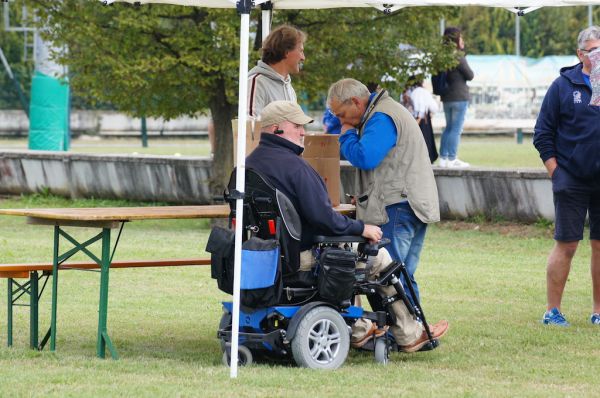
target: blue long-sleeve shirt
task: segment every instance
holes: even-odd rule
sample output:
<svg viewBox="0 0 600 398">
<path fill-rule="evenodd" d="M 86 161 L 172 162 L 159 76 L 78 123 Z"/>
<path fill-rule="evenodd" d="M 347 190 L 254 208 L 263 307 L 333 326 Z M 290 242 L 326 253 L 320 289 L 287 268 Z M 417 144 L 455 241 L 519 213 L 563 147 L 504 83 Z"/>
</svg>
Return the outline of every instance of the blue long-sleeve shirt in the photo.
<svg viewBox="0 0 600 398">
<path fill-rule="evenodd" d="M 339 137 L 340 145 L 340 150 L 344 157 L 354 166 L 363 170 L 370 170 L 376 168 L 380 164 L 391 149 L 396 145 L 397 133 L 395 125 L 390 116 L 380 112 L 375 112 L 364 127 L 362 137 L 359 138 L 357 129 L 351 129 Z M 369 104 L 377 94 L 376 93 L 370 95 Z"/>
</svg>

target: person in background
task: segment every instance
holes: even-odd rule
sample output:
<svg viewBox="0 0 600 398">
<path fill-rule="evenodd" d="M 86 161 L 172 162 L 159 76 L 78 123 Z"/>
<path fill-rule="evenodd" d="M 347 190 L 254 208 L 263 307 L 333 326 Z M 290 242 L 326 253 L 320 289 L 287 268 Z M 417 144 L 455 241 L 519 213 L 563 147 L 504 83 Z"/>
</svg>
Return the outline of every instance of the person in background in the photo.
<svg viewBox="0 0 600 398">
<path fill-rule="evenodd" d="M 271 102 L 279 100 L 285 100 L 297 102 L 296 94 L 292 86 L 290 74 L 298 74 L 305 59 L 304 52 L 304 43 L 306 39 L 306 34 L 298 29 L 288 25 L 283 25 L 273 30 L 263 42 L 261 50 L 261 59 L 254 68 L 249 71 L 248 90 L 248 115 L 252 117 L 258 117 L 263 108 Z"/>
<path fill-rule="evenodd" d="M 440 157 L 439 166 L 453 168 L 470 167 L 469 163 L 460 160 L 457 156 L 459 143 L 463 128 L 465 116 L 470 98 L 469 89 L 466 82 L 474 79 L 474 74 L 467 62 L 464 51 L 464 42 L 459 28 L 453 27 L 447 27 L 444 32 L 444 41 L 455 44 L 456 48 L 456 56 L 458 60 L 458 66 L 451 70 L 447 71 L 448 90 L 441 96 L 446 122 L 446 126 L 442 134 L 439 153 Z"/>
<path fill-rule="evenodd" d="M 551 178 L 555 213 L 555 244 L 549 255 L 546 274 L 547 292 L 547 309 L 541 321 L 547 325 L 570 326 L 561 310 L 561 301 L 570 270 L 573 257 L 583 236 L 585 219 L 589 216 L 591 255 L 591 272 L 593 299 L 593 304 L 590 322 L 595 325 L 600 325 L 600 113 L 599 107 L 590 105 L 592 90 L 590 79 L 591 62 L 588 57 L 589 53 L 600 47 L 600 26 L 591 26 L 579 33 L 577 54 L 580 64 L 560 69 L 560 76 L 552 83 L 545 96 L 534 130 L 534 144 Z"/>
<path fill-rule="evenodd" d="M 423 78 L 418 78 L 415 85 L 411 89 L 408 94 L 410 98 L 410 103 L 412 106 L 412 112 L 420 128 L 426 143 L 428 150 L 429 158 L 432 164 L 437 160 L 438 156 L 431 120 L 431 115 L 439 111 L 438 104 L 431 93 L 423 87 Z"/>
</svg>

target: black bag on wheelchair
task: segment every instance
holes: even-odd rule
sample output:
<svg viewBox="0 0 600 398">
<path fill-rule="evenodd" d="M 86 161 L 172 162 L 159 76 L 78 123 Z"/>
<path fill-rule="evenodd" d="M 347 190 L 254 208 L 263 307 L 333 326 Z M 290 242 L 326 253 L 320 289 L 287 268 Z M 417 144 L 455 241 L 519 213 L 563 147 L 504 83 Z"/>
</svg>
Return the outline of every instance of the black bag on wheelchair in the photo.
<svg viewBox="0 0 600 398">
<path fill-rule="evenodd" d="M 329 247 L 324 249 L 321 255 L 320 262 L 321 268 L 318 279 L 318 292 L 321 299 L 330 303 L 344 307 L 349 306 L 352 297 L 355 278 L 355 270 L 357 257 L 356 254 L 350 251 L 333 247 Z"/>
<path fill-rule="evenodd" d="M 281 261 L 279 241 L 272 239 L 265 240 L 257 237 L 252 237 L 242 244 L 241 266 L 240 303 L 244 306 L 251 308 L 261 308 L 275 305 L 279 303 L 282 294 Z"/>
<path fill-rule="evenodd" d="M 211 277 L 217 280 L 218 288 L 222 291 L 229 294 L 233 294 L 234 262 L 234 246 L 235 234 L 232 230 L 219 227 L 213 227 L 207 243 L 206 251 L 211 253 Z"/>
</svg>

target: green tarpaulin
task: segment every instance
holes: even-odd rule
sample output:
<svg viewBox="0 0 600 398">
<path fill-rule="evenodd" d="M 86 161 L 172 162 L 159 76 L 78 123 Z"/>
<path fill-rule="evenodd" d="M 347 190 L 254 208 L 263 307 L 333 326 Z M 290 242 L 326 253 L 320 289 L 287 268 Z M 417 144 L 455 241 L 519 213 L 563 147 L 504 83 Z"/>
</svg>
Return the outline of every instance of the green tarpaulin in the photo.
<svg viewBox="0 0 600 398">
<path fill-rule="evenodd" d="M 36 71 L 32 81 L 31 91 L 30 112 L 29 149 L 38 150 L 44 150 L 65 151 L 69 149 L 70 142 L 69 131 L 69 86 L 68 81 L 55 78 Z"/>
</svg>

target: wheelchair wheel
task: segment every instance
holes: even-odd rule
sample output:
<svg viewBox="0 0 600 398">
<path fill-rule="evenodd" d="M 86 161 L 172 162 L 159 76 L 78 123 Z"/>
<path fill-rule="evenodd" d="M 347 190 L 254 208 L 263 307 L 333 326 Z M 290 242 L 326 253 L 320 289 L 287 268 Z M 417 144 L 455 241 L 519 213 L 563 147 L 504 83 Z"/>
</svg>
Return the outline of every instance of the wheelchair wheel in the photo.
<svg viewBox="0 0 600 398">
<path fill-rule="evenodd" d="M 350 334 L 347 326 L 341 315 L 330 307 L 320 306 L 309 311 L 302 319 L 299 324 L 294 338 L 291 343 L 292 353 L 296 363 L 300 366 L 315 369 L 320 369 L 331 370 L 339 368 L 344 362 L 348 354 L 350 343 Z"/>
<path fill-rule="evenodd" d="M 387 342 L 385 338 L 378 338 L 375 343 L 374 354 L 376 363 L 383 365 L 387 365 L 389 358 L 389 347 Z"/>
<path fill-rule="evenodd" d="M 238 366 L 250 366 L 253 362 L 253 357 L 251 352 L 246 346 L 240 345 L 238 347 Z M 224 350 L 223 354 L 222 361 L 225 366 L 229 367 L 231 362 L 231 358 L 228 350 Z"/>
</svg>

